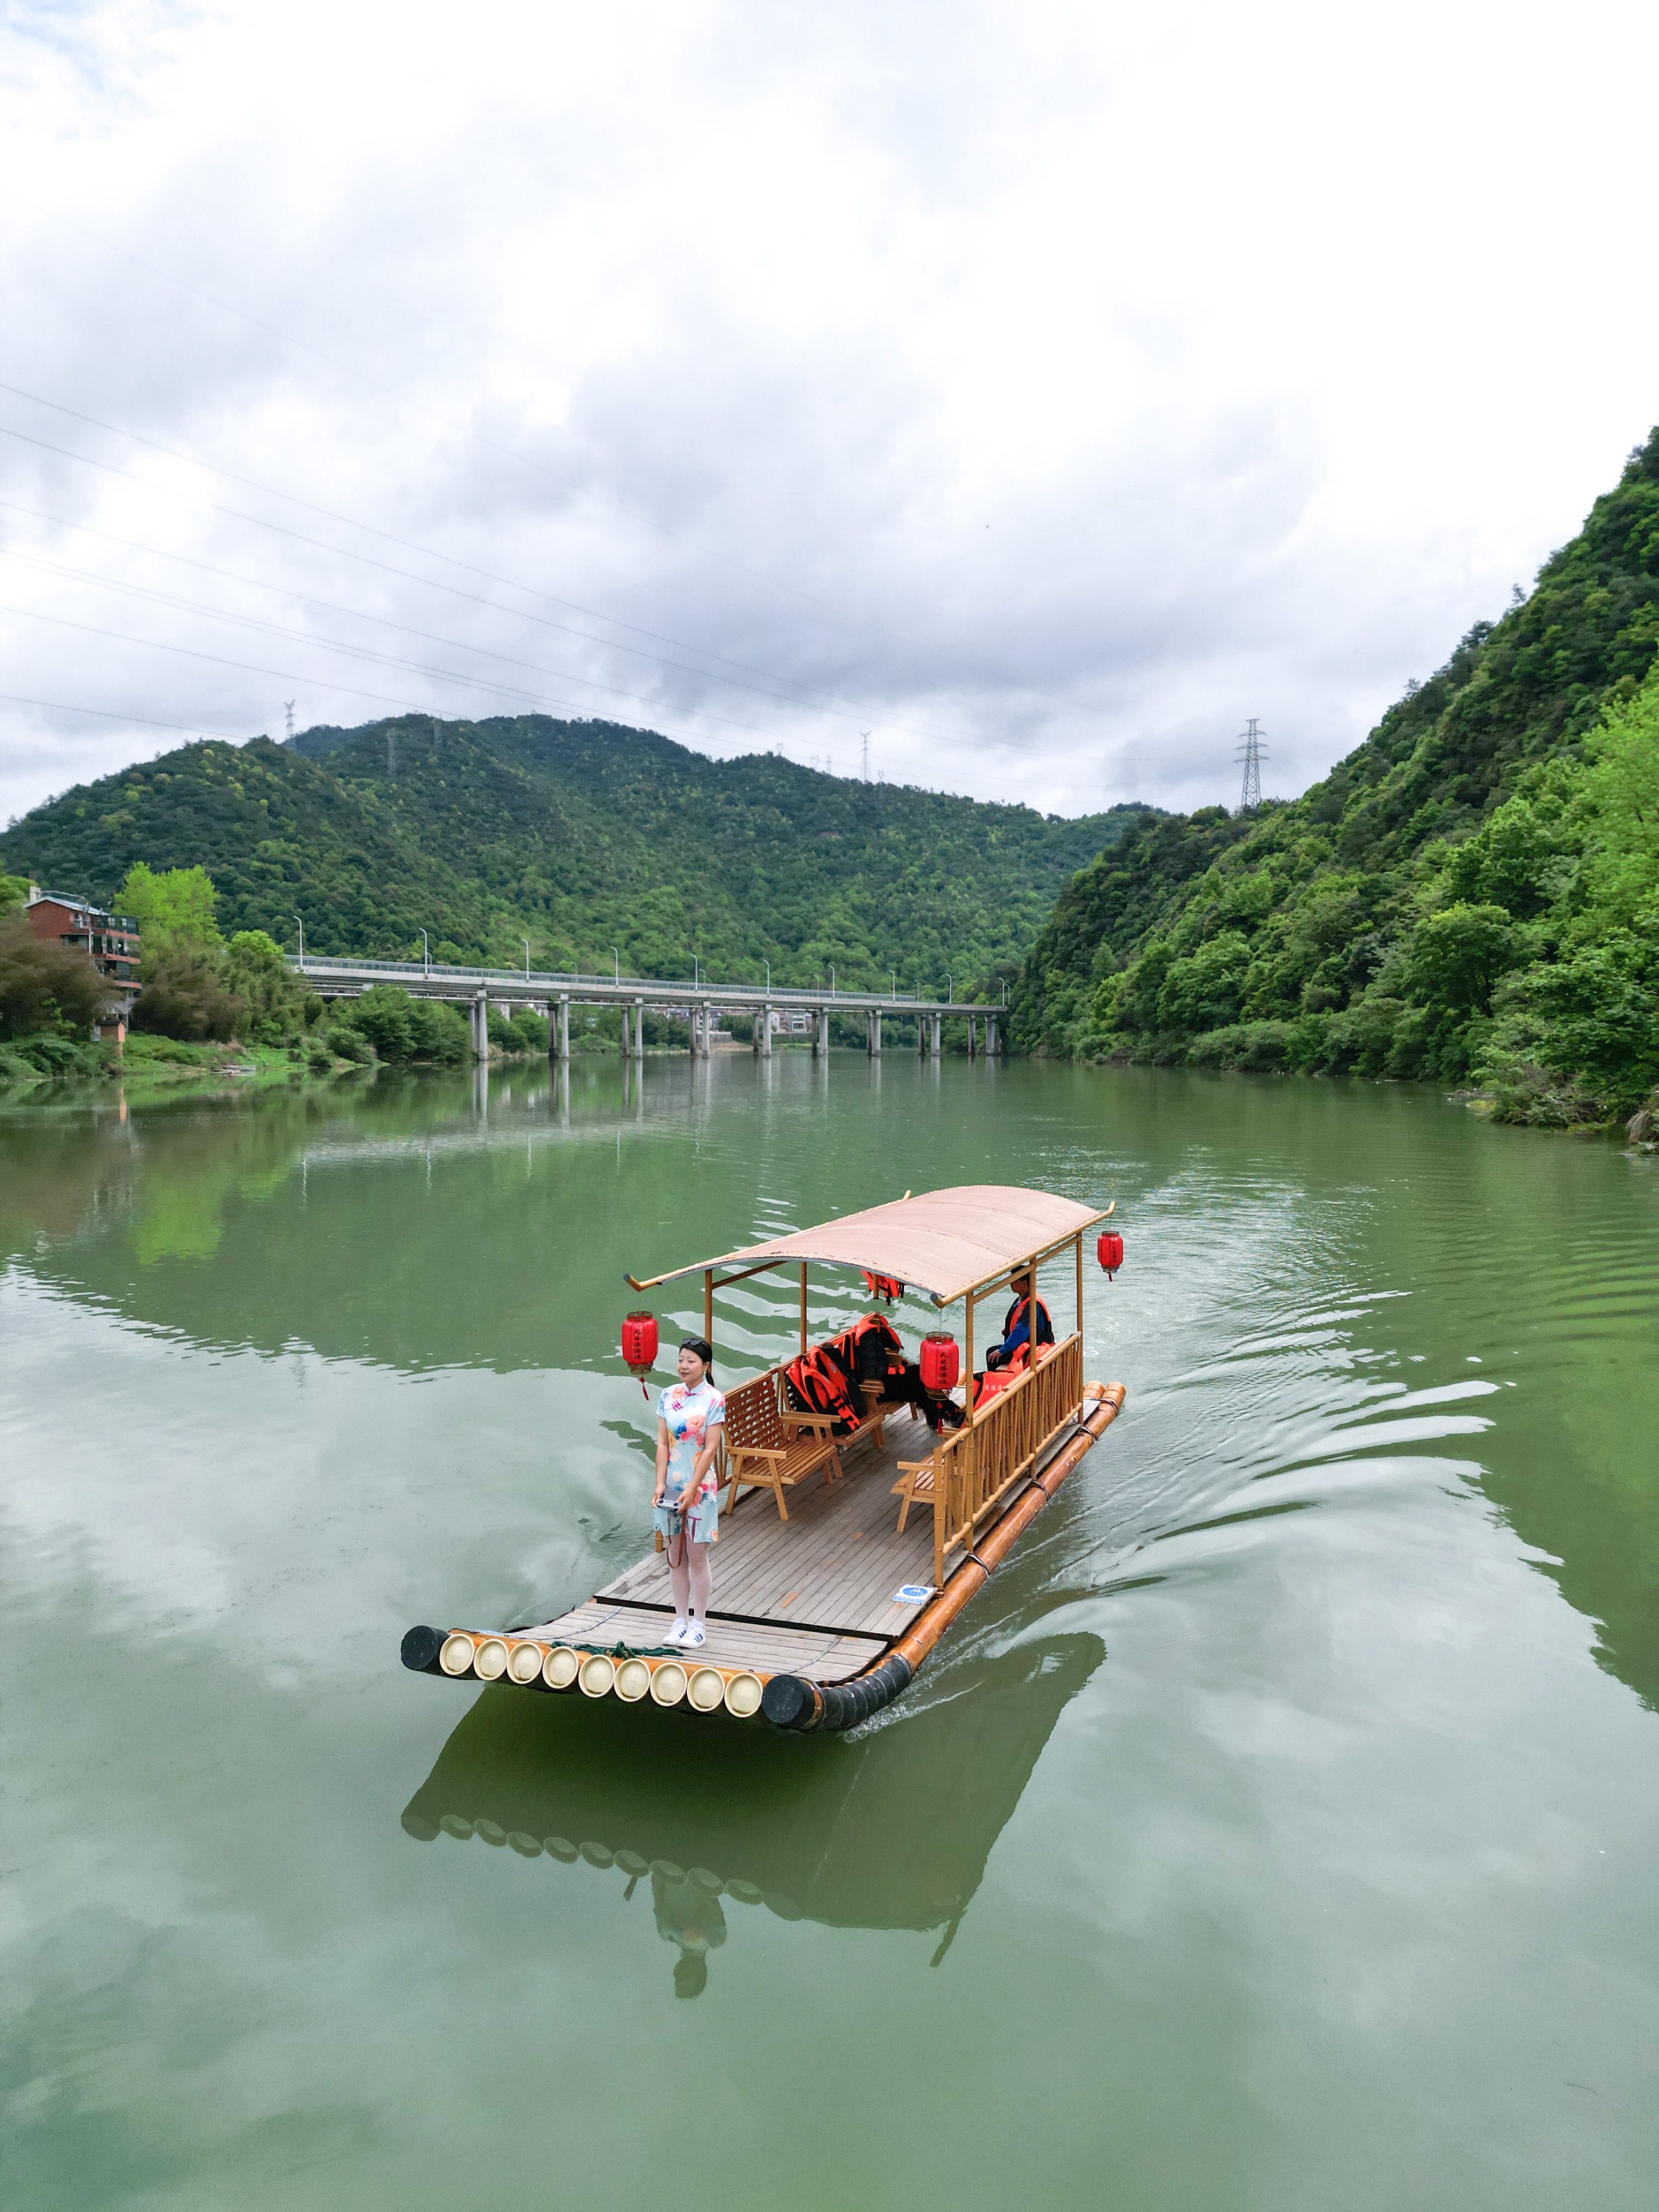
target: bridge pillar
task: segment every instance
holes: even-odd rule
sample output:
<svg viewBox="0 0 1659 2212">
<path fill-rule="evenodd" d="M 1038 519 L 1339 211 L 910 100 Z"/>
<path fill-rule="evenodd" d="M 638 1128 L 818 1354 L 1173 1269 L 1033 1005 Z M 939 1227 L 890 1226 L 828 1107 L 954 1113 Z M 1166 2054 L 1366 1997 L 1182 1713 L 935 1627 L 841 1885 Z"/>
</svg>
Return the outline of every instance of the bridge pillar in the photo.
<svg viewBox="0 0 1659 2212">
<path fill-rule="evenodd" d="M 568 994 L 559 997 L 556 1032 L 556 1047 L 557 1059 L 562 1063 L 568 1063 L 570 1058 L 569 1021 L 570 1001 Z"/>
<path fill-rule="evenodd" d="M 773 1010 L 769 1003 L 763 1006 L 761 1012 L 758 1050 L 761 1057 L 769 1059 L 773 1053 L 773 1038 L 772 1032 Z"/>
<path fill-rule="evenodd" d="M 939 1060 L 942 1051 L 942 1016 L 934 1013 L 929 1018 L 929 1056 L 934 1060 Z"/>
<path fill-rule="evenodd" d="M 987 1015 L 985 1025 L 985 1052 L 987 1059 L 993 1059 L 997 1056 L 999 1048 L 998 1025 L 995 1017 Z"/>
<path fill-rule="evenodd" d="M 821 1006 L 814 1010 L 813 1018 L 811 1052 L 815 1060 L 823 1055 L 828 1048 L 828 1010 Z"/>
<path fill-rule="evenodd" d="M 633 1013 L 634 1032 L 634 1057 L 641 1063 L 645 1055 L 644 1003 L 642 1000 L 634 1001 Z M 627 1017 L 624 1013 L 624 1032 L 627 1026 Z"/>
<path fill-rule="evenodd" d="M 882 1048 L 882 1018 L 879 1011 L 872 1009 L 867 1012 L 867 1051 L 872 1058 L 880 1058 Z"/>
</svg>

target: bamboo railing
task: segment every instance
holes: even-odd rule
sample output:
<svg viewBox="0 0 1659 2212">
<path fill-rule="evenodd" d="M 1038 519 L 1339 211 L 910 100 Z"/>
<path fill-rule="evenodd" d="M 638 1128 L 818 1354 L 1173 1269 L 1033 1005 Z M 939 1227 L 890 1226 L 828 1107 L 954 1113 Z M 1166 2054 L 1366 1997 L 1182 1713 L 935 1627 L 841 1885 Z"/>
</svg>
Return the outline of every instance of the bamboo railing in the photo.
<svg viewBox="0 0 1659 2212">
<path fill-rule="evenodd" d="M 1056 1346 L 1046 1359 L 999 1395 L 977 1416 L 941 1442 L 934 1454 L 934 1586 L 943 1587 L 945 1555 L 955 1547 L 971 1544 L 976 1524 L 1010 1489 L 1024 1479 L 1044 1443 L 1079 1407 L 1084 1391 L 1082 1340 L 1075 1334 Z"/>
</svg>

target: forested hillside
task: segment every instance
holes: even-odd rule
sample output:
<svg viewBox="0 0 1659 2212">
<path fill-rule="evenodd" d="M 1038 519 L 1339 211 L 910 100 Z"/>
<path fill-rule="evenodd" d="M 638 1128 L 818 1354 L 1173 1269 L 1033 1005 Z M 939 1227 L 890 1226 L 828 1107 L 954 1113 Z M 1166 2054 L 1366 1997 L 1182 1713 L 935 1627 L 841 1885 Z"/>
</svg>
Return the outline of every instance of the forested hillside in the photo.
<svg viewBox="0 0 1659 2212">
<path fill-rule="evenodd" d="M 1017 967 L 1073 872 L 1143 817 L 1138 807 L 1079 819 L 810 772 L 773 755 L 712 761 L 649 732 L 529 716 L 471 723 L 413 718 L 303 733 L 294 745 L 196 744 L 54 799 L 0 837 L 0 868 L 108 899 L 136 861 L 160 869 L 203 865 L 213 878 L 226 931 L 258 929 L 292 946 L 302 915 L 308 950 L 419 957 L 423 927 L 434 958 L 521 963 L 527 935 L 535 963 L 609 969 L 616 946 L 624 969 L 689 975 L 694 954 L 716 978 L 759 978 L 768 960 L 778 981 L 817 981 L 832 963 L 841 984 L 940 988 L 951 975 L 957 994 Z"/>
<path fill-rule="evenodd" d="M 1015 1048 L 1081 1058 L 1121 1055 L 1236 1066 L 1431 1077 L 1489 1086 L 1503 1115 L 1559 1123 L 1629 1110 L 1659 1078 L 1659 430 L 1571 542 L 1544 564 L 1533 592 L 1495 624 L 1477 623 L 1429 683 L 1413 686 L 1358 748 L 1298 800 L 1240 817 L 1218 808 L 1149 821 L 1073 880 L 1025 963 L 1012 1000 Z"/>
</svg>

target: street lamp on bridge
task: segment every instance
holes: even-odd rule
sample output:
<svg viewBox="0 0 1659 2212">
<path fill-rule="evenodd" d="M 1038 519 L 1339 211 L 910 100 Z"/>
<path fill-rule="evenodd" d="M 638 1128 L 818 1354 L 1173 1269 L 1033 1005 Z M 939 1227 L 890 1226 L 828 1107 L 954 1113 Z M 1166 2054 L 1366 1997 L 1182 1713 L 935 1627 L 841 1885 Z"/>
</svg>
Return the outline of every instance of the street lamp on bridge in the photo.
<svg viewBox="0 0 1659 2212">
<path fill-rule="evenodd" d="M 525 971 L 526 981 L 529 980 L 531 965 L 531 941 L 526 936 L 520 939 L 524 945 L 526 953 Z"/>
<path fill-rule="evenodd" d="M 423 975 L 429 976 L 430 969 L 428 932 L 423 928 L 420 931 L 422 939 L 423 956 L 422 959 Z"/>
<path fill-rule="evenodd" d="M 619 957 L 619 952 L 617 947 L 613 945 L 613 962 L 614 981 L 619 985 L 620 977 Z"/>
<path fill-rule="evenodd" d="M 303 921 L 301 916 L 296 913 L 295 916 L 299 931 L 299 951 L 298 956 L 301 972 L 304 973 Z"/>
<path fill-rule="evenodd" d="M 947 970 L 947 1003 L 953 1003 L 953 978 Z"/>
</svg>

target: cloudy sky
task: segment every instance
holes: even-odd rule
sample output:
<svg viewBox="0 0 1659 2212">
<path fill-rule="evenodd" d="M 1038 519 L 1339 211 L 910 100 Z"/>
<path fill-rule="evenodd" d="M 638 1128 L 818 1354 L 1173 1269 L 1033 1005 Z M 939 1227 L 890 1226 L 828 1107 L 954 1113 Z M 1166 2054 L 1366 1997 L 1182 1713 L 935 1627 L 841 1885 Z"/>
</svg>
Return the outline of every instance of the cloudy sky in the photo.
<svg viewBox="0 0 1659 2212">
<path fill-rule="evenodd" d="M 1270 733 L 1269 789 L 1300 790 L 1571 533 L 1659 413 L 1651 125 L 1659 17 L 1650 1 L 1449 0 L 1361 10 L 1286 0 L 799 5 L 557 1 L 12 3 L 0 31 L 0 816 L 197 732 L 245 737 L 398 711 L 585 714 L 649 725 L 713 753 L 776 747 L 803 761 L 872 775 L 1081 811 L 1133 796 L 1187 805 L 1235 795 L 1235 736 L 1252 714 Z"/>
</svg>

